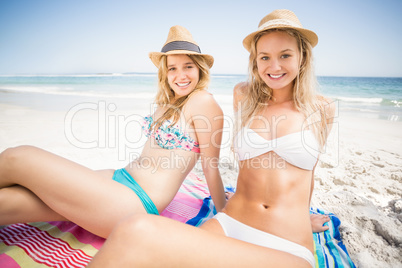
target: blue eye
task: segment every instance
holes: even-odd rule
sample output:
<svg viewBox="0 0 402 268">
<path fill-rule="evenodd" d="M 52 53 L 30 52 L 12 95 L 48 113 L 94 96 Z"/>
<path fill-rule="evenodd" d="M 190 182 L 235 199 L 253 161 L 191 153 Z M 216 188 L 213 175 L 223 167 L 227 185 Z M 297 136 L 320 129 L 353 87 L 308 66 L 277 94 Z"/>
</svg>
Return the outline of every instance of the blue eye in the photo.
<svg viewBox="0 0 402 268">
<path fill-rule="evenodd" d="M 283 56 L 282 54 L 282 58 L 286 58 L 285 59 L 290 57 L 292 56 L 288 54 L 284 54 Z"/>
</svg>

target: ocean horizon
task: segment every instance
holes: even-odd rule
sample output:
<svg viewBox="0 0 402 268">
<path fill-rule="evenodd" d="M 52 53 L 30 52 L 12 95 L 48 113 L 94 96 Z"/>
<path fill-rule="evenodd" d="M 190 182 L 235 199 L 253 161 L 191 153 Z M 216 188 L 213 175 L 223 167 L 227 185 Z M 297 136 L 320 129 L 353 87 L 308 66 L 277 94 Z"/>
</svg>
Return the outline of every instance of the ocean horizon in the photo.
<svg viewBox="0 0 402 268">
<path fill-rule="evenodd" d="M 0 75 L 0 103 L 28 106 L 35 108 L 60 108 L 59 102 L 69 105 L 75 102 L 84 101 L 96 101 L 96 99 L 125 101 L 128 106 L 136 100 L 143 102 L 149 102 L 153 100 L 157 87 L 157 73 L 98 73 L 96 74 L 80 74 Z M 402 77 L 363 77 L 317 76 L 320 94 L 337 101 L 340 112 L 352 114 L 358 116 L 395 121 L 402 121 Z M 235 74 L 212 74 L 209 90 L 215 97 L 220 105 L 231 109 L 233 87 L 239 82 L 247 80 L 247 75 Z"/>
</svg>

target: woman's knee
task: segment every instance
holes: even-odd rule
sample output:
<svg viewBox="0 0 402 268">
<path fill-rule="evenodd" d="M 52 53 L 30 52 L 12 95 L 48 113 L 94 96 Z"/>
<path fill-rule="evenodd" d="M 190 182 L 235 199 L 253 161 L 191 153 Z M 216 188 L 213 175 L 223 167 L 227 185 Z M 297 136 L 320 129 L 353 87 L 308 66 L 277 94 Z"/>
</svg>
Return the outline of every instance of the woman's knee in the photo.
<svg viewBox="0 0 402 268">
<path fill-rule="evenodd" d="M 133 254 L 125 255 L 124 260 L 128 263 L 141 267 L 147 267 L 152 264 L 157 256 L 158 252 L 153 249 L 163 235 L 163 223 L 160 223 L 161 216 L 142 214 L 135 214 L 121 221 L 115 228 L 107 240 L 111 248 L 126 250 L 128 247 Z"/>
<path fill-rule="evenodd" d="M 140 245 L 143 246 L 148 243 L 152 243 L 160 234 L 163 227 L 158 221 L 159 216 L 150 215 L 146 214 L 136 214 L 128 217 L 123 220 L 116 226 L 111 235 L 112 236 L 117 237 L 121 242 L 123 239 L 127 243 L 134 243 L 130 246 Z"/>
<path fill-rule="evenodd" d="M 13 185 L 14 184 L 13 179 L 15 173 L 18 169 L 23 168 L 24 158 L 27 150 L 32 149 L 27 146 L 17 146 L 19 147 L 9 148 L 0 153 L 0 188 Z"/>
<path fill-rule="evenodd" d="M 145 214 L 135 214 L 124 219 L 117 224 L 112 232 L 99 252 L 94 258 L 89 267 L 107 267 L 128 267 L 128 265 L 135 267 L 149 267 L 153 264 L 155 266 L 154 262 L 158 255 L 158 251 L 154 250 L 153 244 L 158 242 L 154 238 L 153 232 L 158 232 L 157 228 L 159 224 L 154 222 L 161 216 L 152 216 Z M 111 259 L 118 255 L 120 256 L 116 259 Z"/>
<path fill-rule="evenodd" d="M 1 168 L 7 168 L 15 166 L 19 166 L 19 164 L 23 158 L 28 156 L 38 149 L 32 146 L 24 145 L 20 146 L 9 148 L 3 151 L 0 155 L 0 162 Z"/>
</svg>

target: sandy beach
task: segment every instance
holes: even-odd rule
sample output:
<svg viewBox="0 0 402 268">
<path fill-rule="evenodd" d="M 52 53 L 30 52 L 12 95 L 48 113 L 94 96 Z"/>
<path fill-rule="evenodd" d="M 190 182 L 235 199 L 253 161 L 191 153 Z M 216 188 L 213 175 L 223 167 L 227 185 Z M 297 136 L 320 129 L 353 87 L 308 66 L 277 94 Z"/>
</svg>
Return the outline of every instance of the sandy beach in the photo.
<svg viewBox="0 0 402 268">
<path fill-rule="evenodd" d="M 315 174 L 315 189 L 311 206 L 321 208 L 337 215 L 341 220 L 341 234 L 352 259 L 358 267 L 402 267 L 402 123 L 354 116 L 340 111 L 337 117 L 326 150 L 317 166 Z M 144 115 L 145 104 L 139 104 L 130 109 L 125 105 L 122 110 L 119 105 L 112 105 L 108 102 L 81 102 L 68 101 L 50 108 L 38 108 L 42 105 L 25 105 L 6 103 L 0 103 L 0 151 L 9 147 L 27 144 L 40 147 L 94 169 L 119 168 L 123 166 L 139 153 L 145 137 L 137 137 L 140 130 L 137 120 L 139 115 Z M 221 173 L 225 184 L 235 186 L 237 173 L 228 144 L 222 150 Z M 225 125 L 224 141 L 228 138 L 230 126 Z M 224 114 L 230 114 L 230 105 L 223 105 Z M 200 167 L 193 169 L 199 176 L 203 176 Z"/>
<path fill-rule="evenodd" d="M 342 222 L 341 229 L 342 238 L 353 260 L 358 267 L 402 267 L 402 183 L 402 124 L 398 122 L 344 116 L 340 113 L 338 120 L 338 146 L 334 146 L 328 153 L 321 158 L 315 173 L 315 189 L 312 200 L 312 206 L 322 208 L 337 215 Z"/>
</svg>

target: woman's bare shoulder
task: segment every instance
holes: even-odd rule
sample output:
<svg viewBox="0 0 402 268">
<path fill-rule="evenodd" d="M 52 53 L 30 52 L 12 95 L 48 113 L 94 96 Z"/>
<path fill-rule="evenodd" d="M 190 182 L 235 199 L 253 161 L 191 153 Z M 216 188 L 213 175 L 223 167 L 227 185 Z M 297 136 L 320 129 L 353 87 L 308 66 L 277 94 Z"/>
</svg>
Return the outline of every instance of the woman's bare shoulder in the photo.
<svg viewBox="0 0 402 268">
<path fill-rule="evenodd" d="M 241 82 L 237 84 L 236 84 L 233 90 L 234 95 L 244 95 L 247 91 L 249 84 L 248 82 Z"/>
<path fill-rule="evenodd" d="M 215 114 L 219 114 L 223 113 L 219 105 L 216 101 L 212 94 L 206 91 L 206 90 L 201 90 L 192 94 L 186 105 L 186 109 L 190 111 L 192 115 L 199 114 L 203 114 L 211 112 L 211 113 Z"/>
<path fill-rule="evenodd" d="M 249 84 L 247 83 L 249 82 L 240 82 L 234 87 L 233 92 L 233 101 L 234 109 L 237 110 L 238 105 L 239 101 L 240 103 L 244 97 L 247 93 Z"/>
</svg>

